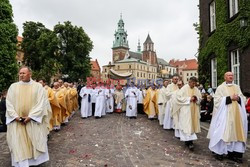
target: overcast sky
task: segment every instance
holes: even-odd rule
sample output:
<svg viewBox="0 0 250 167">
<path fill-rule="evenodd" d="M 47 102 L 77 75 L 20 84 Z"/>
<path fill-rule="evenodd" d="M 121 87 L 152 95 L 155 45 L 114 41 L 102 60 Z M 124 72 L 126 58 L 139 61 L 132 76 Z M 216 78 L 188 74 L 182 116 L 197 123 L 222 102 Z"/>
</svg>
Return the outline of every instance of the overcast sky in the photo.
<svg viewBox="0 0 250 167">
<path fill-rule="evenodd" d="M 101 66 L 107 64 L 112 58 L 112 50 L 111 50 L 114 39 L 114 33 L 117 27 L 121 12 L 125 25 L 125 31 L 127 29 L 129 45 L 131 51 L 136 51 L 138 40 L 139 38 L 142 45 L 149 33 L 155 45 L 155 49 L 158 57 L 163 58 L 167 61 L 173 58 L 177 59 L 196 58 L 193 56 L 197 53 L 198 43 L 197 34 L 192 24 L 199 21 L 198 0 L 9 0 L 13 8 L 14 16 L 14 20 L 19 29 L 19 35 L 21 35 L 23 31 L 22 24 L 26 21 L 30 21 L 41 22 L 48 28 L 52 29 L 58 22 L 71 21 L 73 25 L 82 26 L 93 42 L 94 48 L 90 54 L 93 59 L 97 58 Z"/>
</svg>

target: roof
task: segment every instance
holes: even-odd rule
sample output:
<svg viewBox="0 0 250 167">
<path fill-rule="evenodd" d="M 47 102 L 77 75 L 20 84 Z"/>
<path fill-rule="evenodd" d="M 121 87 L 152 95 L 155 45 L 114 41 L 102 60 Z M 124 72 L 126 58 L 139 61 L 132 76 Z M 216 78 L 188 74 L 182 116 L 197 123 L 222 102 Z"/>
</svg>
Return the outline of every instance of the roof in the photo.
<svg viewBox="0 0 250 167">
<path fill-rule="evenodd" d="M 137 59 L 142 60 L 142 54 L 141 53 L 129 51 L 129 54 L 130 58 L 134 58 Z"/>
<path fill-rule="evenodd" d="M 19 36 L 17 36 L 17 40 L 18 42 L 22 42 L 23 41 L 23 37 Z"/>
<path fill-rule="evenodd" d="M 165 60 L 161 58 L 157 58 L 157 60 L 158 64 L 163 65 L 169 65 L 169 63 L 165 61 Z"/>
<path fill-rule="evenodd" d="M 144 41 L 144 45 L 146 43 L 153 43 L 153 41 L 151 39 L 149 33 L 148 35 L 145 42 Z"/>
<path fill-rule="evenodd" d="M 91 61 L 91 70 L 96 71 L 100 71 L 101 70 L 98 62 L 97 59 L 93 61 Z"/>
<path fill-rule="evenodd" d="M 187 59 L 183 60 L 179 61 L 181 60 L 177 60 L 171 59 L 173 60 L 170 60 L 169 64 L 174 66 L 177 67 L 182 68 L 184 70 L 197 70 L 198 68 L 198 63 L 196 59 Z"/>
<path fill-rule="evenodd" d="M 114 79 L 120 79 L 129 77 L 133 74 L 130 72 L 120 73 L 112 69 L 110 69 L 110 74 L 113 75 L 114 75 Z"/>
<path fill-rule="evenodd" d="M 128 59 L 124 59 L 116 62 L 117 63 L 123 63 L 136 62 L 144 64 L 146 64 L 146 62 L 139 59 L 131 58 L 126 58 Z"/>
</svg>

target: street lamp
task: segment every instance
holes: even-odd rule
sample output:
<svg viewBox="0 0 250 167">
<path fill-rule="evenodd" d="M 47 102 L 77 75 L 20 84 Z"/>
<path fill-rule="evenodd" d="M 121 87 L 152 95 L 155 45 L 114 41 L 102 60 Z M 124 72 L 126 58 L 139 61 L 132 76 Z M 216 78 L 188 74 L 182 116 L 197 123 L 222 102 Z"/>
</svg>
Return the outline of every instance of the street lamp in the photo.
<svg viewBox="0 0 250 167">
<path fill-rule="evenodd" d="M 241 17 L 240 20 L 240 27 L 242 28 L 246 28 L 248 26 L 247 23 L 248 22 L 247 17 Z"/>
</svg>

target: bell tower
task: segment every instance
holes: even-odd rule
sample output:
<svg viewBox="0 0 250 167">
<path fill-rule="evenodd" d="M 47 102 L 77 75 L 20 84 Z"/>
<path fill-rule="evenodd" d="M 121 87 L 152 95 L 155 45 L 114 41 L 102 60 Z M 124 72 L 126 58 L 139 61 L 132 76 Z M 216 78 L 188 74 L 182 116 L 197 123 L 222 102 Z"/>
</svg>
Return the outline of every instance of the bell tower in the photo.
<svg viewBox="0 0 250 167">
<path fill-rule="evenodd" d="M 157 59 L 156 52 L 154 50 L 154 44 L 152 40 L 151 39 L 150 35 L 148 33 L 148 35 L 144 43 L 143 44 L 143 50 L 142 54 L 143 52 L 142 59 L 143 61 L 147 62 L 152 65 L 157 65 Z"/>
<path fill-rule="evenodd" d="M 127 37 L 127 31 L 125 31 L 124 26 L 124 22 L 122 18 L 122 13 L 120 16 L 120 20 L 118 22 L 118 27 L 116 31 L 115 32 L 114 37 L 115 35 L 115 40 L 113 42 L 112 53 L 113 51 L 113 59 L 112 57 L 113 62 L 119 61 L 124 59 L 125 55 L 129 49 L 129 47 Z"/>
</svg>

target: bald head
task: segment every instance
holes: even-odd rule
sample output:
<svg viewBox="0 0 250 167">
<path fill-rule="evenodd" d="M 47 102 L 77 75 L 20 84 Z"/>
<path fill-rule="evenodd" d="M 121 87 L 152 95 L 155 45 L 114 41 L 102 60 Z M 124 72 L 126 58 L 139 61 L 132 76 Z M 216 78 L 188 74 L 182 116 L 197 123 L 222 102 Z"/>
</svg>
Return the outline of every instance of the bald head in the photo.
<svg viewBox="0 0 250 167">
<path fill-rule="evenodd" d="M 68 82 L 64 82 L 64 87 L 68 88 L 69 84 Z"/>
<path fill-rule="evenodd" d="M 58 89 L 60 86 L 61 85 L 57 82 L 53 82 L 55 83 L 53 85 L 55 89 Z"/>
<path fill-rule="evenodd" d="M 226 72 L 224 75 L 224 79 L 226 82 L 227 83 L 232 83 L 234 79 L 234 74 L 231 72 Z"/>
</svg>

